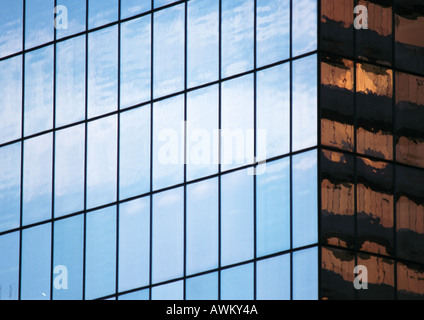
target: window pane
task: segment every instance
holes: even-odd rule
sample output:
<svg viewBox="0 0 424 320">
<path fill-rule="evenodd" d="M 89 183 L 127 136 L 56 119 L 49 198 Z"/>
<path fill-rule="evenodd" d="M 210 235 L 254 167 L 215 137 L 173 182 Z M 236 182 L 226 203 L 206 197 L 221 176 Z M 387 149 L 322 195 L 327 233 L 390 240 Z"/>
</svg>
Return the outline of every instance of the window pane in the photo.
<svg viewBox="0 0 424 320">
<path fill-rule="evenodd" d="M 8 59 L 0 62 L 0 70 L 3 70 L 0 74 L 0 95 L 2 98 L 2 106 L 0 109 L 0 129 L 0 144 L 17 139 L 21 137 L 22 100 L 22 57 L 20 56 L 14 58 Z"/>
<path fill-rule="evenodd" d="M 310 152 L 304 153 L 293 157 L 293 244 L 294 248 L 301 247 L 306 245 L 315 244 L 318 240 L 318 202 L 317 197 L 318 193 L 317 188 L 318 181 L 317 174 L 317 153 L 315 150 Z"/>
<path fill-rule="evenodd" d="M 57 0 L 57 6 L 65 6 L 67 10 L 67 15 L 65 11 L 61 11 L 62 7 L 58 7 L 58 11 L 55 18 L 56 20 L 56 32 L 57 38 L 60 38 L 71 35 L 81 32 L 85 31 L 86 27 L 86 0 Z M 67 17 L 68 21 L 66 22 L 62 20 Z"/>
<path fill-rule="evenodd" d="M 284 64 L 279 66 L 261 71 L 257 73 L 257 159 L 261 161 L 289 153 L 290 149 L 290 64 Z"/>
<path fill-rule="evenodd" d="M 24 141 L 24 150 L 23 205 L 23 224 L 27 225 L 49 219 L 51 218 L 52 184 L 52 135 L 48 134 Z"/>
<path fill-rule="evenodd" d="M 90 29 L 98 27 L 118 20 L 118 4 L 119 0 L 89 0 L 89 27 Z"/>
<path fill-rule="evenodd" d="M 246 170 L 236 172 L 222 176 L 221 197 L 222 214 L 221 227 L 221 262 L 223 266 L 245 261 L 253 258 L 254 251 L 253 224 L 253 177 L 249 175 Z"/>
<path fill-rule="evenodd" d="M 108 28 L 89 34 L 89 39 L 88 48 L 89 52 L 88 65 L 88 117 L 95 117 L 113 111 L 117 109 L 117 86 L 118 64 L 118 39 L 117 26 Z"/>
<path fill-rule="evenodd" d="M 25 49 L 29 48 L 34 47 L 53 40 L 54 34 L 54 0 L 25 0 Z"/>
<path fill-rule="evenodd" d="M 28 229 L 22 231 L 22 262 L 21 295 L 21 299 L 26 300 L 50 300 L 51 262 L 51 224 L 46 224 L 40 226 Z"/>
<path fill-rule="evenodd" d="M 313 248 L 293 253 L 293 300 L 318 300 L 318 248 Z"/>
<path fill-rule="evenodd" d="M 218 86 L 211 86 L 206 88 L 194 91 L 188 93 L 187 98 L 187 179 L 192 180 L 212 175 L 218 172 L 218 168 L 219 134 L 218 130 L 219 126 L 218 105 L 219 105 Z"/>
<path fill-rule="evenodd" d="M 2 30 L 2 36 L 0 39 L 0 57 L 6 56 L 22 50 L 22 45 L 23 23 L 22 19 L 23 13 L 23 5 L 22 0 L 3 0 L 2 3 L 2 8 L 0 12 L 0 30 Z"/>
<path fill-rule="evenodd" d="M 56 132 L 55 163 L 55 216 L 57 217 L 80 211 L 84 209 L 84 178 L 85 128 L 84 124 Z"/>
<path fill-rule="evenodd" d="M 316 50 L 317 50 L 317 0 L 297 0 L 293 2 L 293 57 Z"/>
<path fill-rule="evenodd" d="M 152 288 L 152 300 L 183 300 L 183 281 L 178 281 L 180 282 L 176 282 L 169 284 L 160 286 Z"/>
<path fill-rule="evenodd" d="M 124 199 L 150 192 L 150 120 L 151 106 L 147 105 L 140 108 L 125 112 L 120 115 L 120 198 Z"/>
<path fill-rule="evenodd" d="M 217 80 L 218 79 L 219 57 L 219 0 L 195 0 L 188 2 L 188 29 L 187 61 L 188 65 L 187 68 L 188 86 L 192 87 Z"/>
<path fill-rule="evenodd" d="M 253 264 L 249 264 L 238 267 L 224 270 L 221 273 L 221 300 L 253 300 L 254 296 L 254 271 Z"/>
<path fill-rule="evenodd" d="M 18 300 L 19 280 L 19 233 L 12 233 L 0 237 L 0 300 Z"/>
<path fill-rule="evenodd" d="M 184 39 L 184 5 L 179 5 L 174 7 L 155 13 L 154 20 L 154 91 L 154 98 L 164 96 L 184 89 L 184 54 L 185 50 Z"/>
<path fill-rule="evenodd" d="M 290 159 L 286 158 L 279 161 L 266 164 L 258 167 L 257 172 L 266 171 L 261 175 L 257 175 L 257 225 L 257 256 L 263 256 L 279 252 L 290 249 Z"/>
<path fill-rule="evenodd" d="M 53 124 L 53 46 L 49 46 L 38 50 L 30 52 L 25 55 L 25 127 L 25 136 L 51 129 Z"/>
<path fill-rule="evenodd" d="M 153 189 L 156 190 L 181 183 L 184 179 L 184 95 L 179 96 L 155 103 L 153 106 L 154 121 L 153 126 Z"/>
<path fill-rule="evenodd" d="M 258 0 L 257 4 L 257 66 L 259 67 L 289 58 L 290 54 L 290 0 Z"/>
<path fill-rule="evenodd" d="M 218 179 L 212 179 L 187 186 L 187 274 L 193 274 L 217 268 L 218 266 Z"/>
<path fill-rule="evenodd" d="M 123 19 L 142 13 L 150 10 L 151 8 L 151 0 L 121 0 L 121 19 Z"/>
<path fill-rule="evenodd" d="M 121 95 L 121 109 L 142 103 L 150 99 L 151 93 L 151 16 L 144 16 L 144 17 L 121 24 Z"/>
<path fill-rule="evenodd" d="M 12 145 L 0 148 L 0 232 L 18 228 L 20 224 L 20 199 L 21 153 L 21 143 L 17 143 Z"/>
<path fill-rule="evenodd" d="M 184 219 L 183 215 L 184 209 L 184 190 L 180 188 L 161 193 L 153 196 L 153 259 L 152 263 L 153 269 L 153 283 L 156 283 L 176 278 L 183 276 L 184 258 Z"/>
<path fill-rule="evenodd" d="M 54 269 L 53 279 L 54 283 L 53 290 L 53 299 L 58 300 L 82 300 L 83 284 L 83 277 L 84 227 L 84 215 L 80 215 L 68 219 L 55 222 L 54 229 Z M 60 281 L 62 276 L 67 278 L 67 287 L 61 289 L 60 285 L 64 285 L 63 281 Z M 66 267 L 66 269 L 61 269 L 62 267 Z"/>
<path fill-rule="evenodd" d="M 144 286 L 149 284 L 150 252 L 150 198 L 146 197 L 120 205 L 119 218 L 119 291 L 125 291 Z"/>
<path fill-rule="evenodd" d="M 146 289 L 144 290 L 122 295 L 118 297 L 118 301 L 119 300 L 138 301 L 149 300 L 149 291 L 150 290 Z"/>
<path fill-rule="evenodd" d="M 57 43 L 56 52 L 56 127 L 62 126 L 79 121 L 84 120 L 85 116 L 85 36 L 73 38 L 66 41 Z"/>
<path fill-rule="evenodd" d="M 86 274 L 85 281 L 86 299 L 94 299 L 109 295 L 115 292 L 116 268 L 116 207 L 115 206 L 93 212 L 87 214 L 86 241 Z"/>
<path fill-rule="evenodd" d="M 115 115 L 92 122 L 88 124 L 88 143 L 87 166 L 87 207 L 91 208 L 116 201 L 117 177 L 117 119 Z"/>
<path fill-rule="evenodd" d="M 290 267 L 290 255 L 285 255 L 257 262 L 257 296 L 258 300 L 290 300 L 290 292 L 291 288 L 290 284 L 291 280 Z"/>
<path fill-rule="evenodd" d="M 253 62 L 254 54 L 253 50 L 254 38 L 254 0 L 222 0 L 222 77 L 226 77 L 253 69 Z"/>
<path fill-rule="evenodd" d="M 203 276 L 187 279 L 186 284 L 186 300 L 218 300 L 218 273 L 213 273 L 209 274 Z"/>
<path fill-rule="evenodd" d="M 318 136 L 317 122 L 317 56 L 313 55 L 293 62 L 293 152 L 317 145 L 317 134 Z"/>
<path fill-rule="evenodd" d="M 171 4 L 178 1 L 179 0 L 154 0 L 154 8 L 156 8 L 161 7 L 166 5 Z"/>
</svg>

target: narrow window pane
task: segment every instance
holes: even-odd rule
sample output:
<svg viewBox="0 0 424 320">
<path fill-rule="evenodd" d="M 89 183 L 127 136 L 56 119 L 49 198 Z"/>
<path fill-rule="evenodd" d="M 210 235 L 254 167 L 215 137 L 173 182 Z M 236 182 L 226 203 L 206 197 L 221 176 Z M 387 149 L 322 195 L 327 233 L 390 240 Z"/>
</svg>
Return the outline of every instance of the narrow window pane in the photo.
<svg viewBox="0 0 424 320">
<path fill-rule="evenodd" d="M 203 276 L 187 279 L 186 284 L 186 300 L 194 300 L 198 301 L 203 300 L 218 300 L 218 273 L 213 273 L 209 274 Z"/>
<path fill-rule="evenodd" d="M 219 134 L 218 130 L 219 126 L 218 104 L 219 106 L 218 86 L 211 86 L 206 88 L 187 93 L 187 176 L 188 180 L 193 180 L 215 174 L 218 170 Z"/>
<path fill-rule="evenodd" d="M 293 146 L 293 152 L 317 145 L 317 136 L 318 136 L 317 121 L 317 56 L 313 55 L 293 62 Z"/>
<path fill-rule="evenodd" d="M 195 0 L 188 2 L 188 30 L 187 61 L 188 65 L 187 68 L 188 86 L 192 87 L 217 80 L 219 71 L 219 44 L 219 0 Z"/>
<path fill-rule="evenodd" d="M 0 74 L 0 95 L 2 98 L 2 105 L 0 109 L 0 129 L 0 144 L 17 139 L 21 137 L 22 100 L 22 57 L 20 56 L 14 58 L 8 59 L 0 62 L 0 70 L 3 70 Z"/>
<path fill-rule="evenodd" d="M 180 5 L 155 13 L 154 20 L 154 98 L 164 96 L 184 89 L 184 54 L 185 50 L 184 39 L 184 5 Z"/>
<path fill-rule="evenodd" d="M 85 125 L 80 125 L 56 132 L 55 163 L 55 216 L 57 217 L 83 210 L 84 206 L 84 165 L 85 143 Z"/>
<path fill-rule="evenodd" d="M 118 20 L 118 4 L 119 0 L 89 0 L 89 27 L 90 29 L 98 27 Z"/>
<path fill-rule="evenodd" d="M 318 248 L 313 248 L 293 253 L 293 300 L 318 300 Z"/>
<path fill-rule="evenodd" d="M 187 186 L 187 270 L 188 274 L 193 274 L 217 268 L 218 266 L 218 179 L 213 179 Z"/>
<path fill-rule="evenodd" d="M 25 5 L 25 47 L 26 49 L 40 45 L 48 42 L 53 41 L 54 31 L 54 0 L 26 0 Z"/>
<path fill-rule="evenodd" d="M 23 205 L 23 224 L 27 225 L 49 219 L 51 218 L 52 184 L 52 134 L 48 134 L 24 141 L 24 150 Z"/>
<path fill-rule="evenodd" d="M 223 266 L 245 261 L 253 258 L 254 244 L 253 232 L 254 228 L 253 223 L 253 177 L 249 175 L 247 170 L 244 170 L 222 176 L 221 197 L 222 214 L 221 227 L 221 262 Z"/>
<path fill-rule="evenodd" d="M 184 221 L 183 217 L 184 207 L 184 197 L 183 188 L 177 189 L 158 194 L 153 196 L 153 259 L 152 263 L 153 273 L 153 283 L 169 280 L 183 276 L 184 254 Z"/>
<path fill-rule="evenodd" d="M 22 50 L 22 45 L 23 23 L 22 19 L 23 13 L 23 0 L 3 0 L 2 3 L 2 9 L 0 12 L 0 30 L 2 30 L 2 35 L 0 38 L 0 57 L 6 56 Z"/>
<path fill-rule="evenodd" d="M 150 120 L 151 106 L 147 105 L 137 109 L 122 113 L 120 117 L 120 198 L 124 199 L 150 192 Z"/>
<path fill-rule="evenodd" d="M 257 73 L 257 159 L 261 161 L 289 153 L 290 149 L 290 64 L 284 64 L 279 66 L 261 71 Z"/>
<path fill-rule="evenodd" d="M 83 276 L 84 224 L 84 216 L 81 215 L 67 219 L 55 222 L 54 229 L 54 248 L 53 293 L 53 299 L 58 300 L 81 300 L 83 289 Z M 65 281 L 60 277 L 67 277 Z M 61 286 L 67 284 L 66 288 Z"/>
<path fill-rule="evenodd" d="M 176 282 L 169 284 L 160 286 L 152 288 L 152 300 L 161 300 L 165 301 L 170 300 L 183 300 L 183 292 L 184 288 L 183 285 L 183 281 L 178 281 L 180 282 Z"/>
<path fill-rule="evenodd" d="M 53 46 L 50 46 L 31 52 L 25 55 L 25 120 L 25 135 L 28 136 L 43 131 L 51 129 L 53 124 Z"/>
<path fill-rule="evenodd" d="M 222 75 L 224 78 L 229 76 L 247 71 L 252 69 L 254 56 L 253 48 L 254 42 L 254 0 L 222 0 Z"/>
<path fill-rule="evenodd" d="M 290 54 L 290 0 L 258 0 L 257 4 L 257 66 L 259 67 L 289 58 Z"/>
<path fill-rule="evenodd" d="M 184 95 L 179 96 L 155 103 L 153 106 L 154 121 L 153 126 L 153 189 L 156 190 L 182 183 L 184 179 Z"/>
<path fill-rule="evenodd" d="M 149 300 L 149 289 L 144 289 L 146 290 L 143 290 L 127 294 L 122 295 L 118 297 L 118 300 L 136 301 L 140 301 Z"/>
<path fill-rule="evenodd" d="M 120 205 L 119 218 L 119 291 L 125 291 L 144 286 L 149 285 L 150 251 L 150 198 L 146 197 Z"/>
<path fill-rule="evenodd" d="M 115 206 L 87 214 L 86 239 L 86 274 L 85 281 L 86 299 L 95 299 L 115 293 L 116 265 L 116 208 Z"/>
<path fill-rule="evenodd" d="M 57 38 L 61 38 L 81 32 L 85 31 L 86 27 L 86 0 L 57 0 L 57 4 L 58 8 L 57 13 L 55 17 L 56 27 L 56 32 Z M 65 6 L 68 12 L 62 11 L 60 6 Z M 62 20 L 67 18 L 67 22 Z"/>
<path fill-rule="evenodd" d="M 180 0 L 154 0 L 154 8 L 158 8 L 166 5 L 171 4 Z"/>
<path fill-rule="evenodd" d="M 253 264 L 249 264 L 238 267 L 225 270 L 221 271 L 221 300 L 253 300 L 254 296 L 254 271 Z"/>
<path fill-rule="evenodd" d="M 318 193 L 317 188 L 318 183 L 317 170 L 317 151 L 311 151 L 293 157 L 293 244 L 294 248 L 301 247 L 306 245 L 315 244 L 318 240 L 318 202 L 317 197 Z"/>
<path fill-rule="evenodd" d="M 290 249 L 290 160 L 287 158 L 279 161 L 266 164 L 259 166 L 257 170 L 258 174 L 263 171 L 266 173 L 257 175 L 257 182 L 256 186 L 257 190 L 257 256 L 263 256 L 279 252 Z"/>
<path fill-rule="evenodd" d="M 151 8 L 151 0 L 121 0 L 121 19 L 123 19 L 142 13 L 150 10 Z"/>
<path fill-rule="evenodd" d="M 58 127 L 84 120 L 85 116 L 85 36 L 73 38 L 66 41 L 57 43 L 56 52 L 56 127 Z"/>
<path fill-rule="evenodd" d="M 150 99 L 151 91 L 151 16 L 144 16 L 144 17 L 126 22 L 121 25 L 121 96 L 121 109 L 142 103 Z"/>
<path fill-rule="evenodd" d="M 113 116 L 95 121 L 88 124 L 88 143 L 87 166 L 87 207 L 91 208 L 116 201 L 117 169 L 117 120 L 116 116 Z"/>
<path fill-rule="evenodd" d="M 317 0 L 297 0 L 293 2 L 293 57 L 316 50 L 317 48 Z"/>
<path fill-rule="evenodd" d="M 0 300 L 18 300 L 19 282 L 19 233 L 12 233 L 0 237 Z"/>
<path fill-rule="evenodd" d="M 22 261 L 21 296 L 21 300 L 50 300 L 51 264 L 51 224 L 46 224 L 40 226 L 28 229 L 22 231 Z"/>
<path fill-rule="evenodd" d="M 257 296 L 258 300 L 290 300 L 291 281 L 290 266 L 290 255 L 285 255 L 257 262 Z"/>
<path fill-rule="evenodd" d="M 254 149 L 254 129 L 253 84 L 253 76 L 249 75 L 222 83 L 222 120 L 221 143 L 221 152 L 222 156 L 221 161 L 223 171 L 228 170 L 248 164 L 253 163 Z"/>
<path fill-rule="evenodd" d="M 21 172 L 20 174 L 21 160 L 21 143 L 17 143 L 12 145 L 0 148 L 0 232 L 10 230 L 19 227 L 20 223 L 20 180 Z"/>
<path fill-rule="evenodd" d="M 117 26 L 108 28 L 89 34 L 89 39 L 88 48 L 89 52 L 88 65 L 88 117 L 95 117 L 113 111 L 117 109 L 117 87 L 118 65 L 118 37 Z"/>
</svg>

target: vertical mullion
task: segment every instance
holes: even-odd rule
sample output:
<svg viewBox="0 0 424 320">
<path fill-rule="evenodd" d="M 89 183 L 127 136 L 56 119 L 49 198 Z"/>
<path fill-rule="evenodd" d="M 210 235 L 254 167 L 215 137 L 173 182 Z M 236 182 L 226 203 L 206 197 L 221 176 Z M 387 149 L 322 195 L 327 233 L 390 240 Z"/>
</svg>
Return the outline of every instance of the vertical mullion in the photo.
<svg viewBox="0 0 424 320">
<path fill-rule="evenodd" d="M 290 192 L 290 300 L 293 300 L 294 295 L 293 294 L 293 0 L 290 0 L 290 154 Z"/>
<path fill-rule="evenodd" d="M 151 93 L 150 101 L 151 99 L 150 108 L 150 146 L 150 232 L 149 271 L 149 300 L 152 300 L 152 274 L 153 242 L 153 143 L 154 109 L 153 105 L 154 87 L 153 80 L 154 82 L 154 9 L 154 0 L 151 0 L 151 51 L 150 86 Z"/>
<path fill-rule="evenodd" d="M 257 194 L 256 190 L 257 186 L 257 179 L 256 175 L 257 171 L 257 70 L 256 72 L 257 66 L 257 0 L 254 0 L 254 45 L 253 43 L 254 51 L 254 91 L 253 93 L 254 99 L 253 103 L 254 107 L 254 150 L 253 185 L 253 204 L 254 208 L 253 221 L 254 228 L 253 232 L 254 244 L 254 277 L 253 281 L 254 291 L 254 300 L 257 300 Z"/>
<path fill-rule="evenodd" d="M 321 93 L 321 52 L 320 48 L 321 20 L 321 0 L 318 0 L 317 15 L 317 49 L 318 47 L 317 62 L 317 104 L 318 107 L 317 112 L 317 129 L 318 127 L 317 136 L 318 141 L 317 154 L 317 175 L 318 179 L 317 183 L 318 199 L 318 215 L 317 219 L 318 223 L 318 300 L 322 300 L 322 294 L 321 285 L 322 281 L 321 276 L 322 254 L 321 241 L 321 216 L 322 210 L 321 175 L 321 142 L 322 144 L 321 135 Z"/>
<path fill-rule="evenodd" d="M 221 236 L 222 232 L 221 221 L 222 209 L 221 209 L 222 175 L 222 164 L 221 166 L 222 158 L 221 160 L 222 153 L 221 149 L 222 139 L 221 135 L 222 127 L 222 1 L 224 0 L 219 0 L 219 46 L 219 56 L 218 63 L 219 85 L 218 107 L 219 119 L 218 124 L 219 128 L 218 149 L 218 157 L 219 161 L 218 166 L 218 270 L 218 300 L 221 300 L 221 277 L 222 261 L 221 257 L 222 249 L 221 251 L 222 241 Z"/>
<path fill-rule="evenodd" d="M 187 23 L 188 15 L 188 4 L 185 0 L 185 20 L 184 24 L 185 28 L 184 34 L 185 40 L 184 65 L 184 139 L 183 137 L 184 145 L 184 261 L 184 270 L 183 293 L 183 300 L 186 300 L 186 286 L 187 264 L 187 60 L 188 40 L 187 33 L 188 21 Z"/>
</svg>

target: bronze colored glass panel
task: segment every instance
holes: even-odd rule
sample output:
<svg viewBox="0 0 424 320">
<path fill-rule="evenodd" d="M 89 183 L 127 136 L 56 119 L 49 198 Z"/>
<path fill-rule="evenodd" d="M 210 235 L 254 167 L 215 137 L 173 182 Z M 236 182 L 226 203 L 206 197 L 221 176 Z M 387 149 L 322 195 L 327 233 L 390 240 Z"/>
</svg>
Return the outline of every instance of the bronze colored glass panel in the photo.
<svg viewBox="0 0 424 320">
<path fill-rule="evenodd" d="M 344 250 L 334 249 L 324 247 L 322 248 L 321 277 L 321 295 L 323 300 L 353 300 L 355 297 L 355 291 L 353 283 L 355 278 L 355 276 L 353 272 L 355 267 L 355 257 L 353 253 Z"/>
<path fill-rule="evenodd" d="M 396 197 L 397 235 L 397 245 L 398 257 L 403 259 L 420 263 L 424 263 L 424 171 L 420 169 L 414 169 L 398 165 L 396 169 L 396 189 L 397 193 Z"/>
<path fill-rule="evenodd" d="M 397 268 L 397 280 L 398 300 L 424 300 L 424 266 L 413 265 L 411 264 L 407 265 L 402 263 L 398 263 Z"/>
<path fill-rule="evenodd" d="M 321 50 L 351 57 L 353 54 L 353 18 L 354 0 L 321 0 L 321 27 L 320 42 Z"/>
<path fill-rule="evenodd" d="M 423 34 L 424 26 L 424 5 L 423 1 L 411 0 L 396 0 L 395 21 L 395 39 L 396 41 L 395 46 L 396 64 L 397 68 L 424 74 L 424 38 Z"/>
<path fill-rule="evenodd" d="M 329 146 L 349 151 L 354 151 L 354 94 L 353 90 L 354 74 L 354 65 L 352 61 L 339 58 L 323 57 L 321 64 L 321 84 L 320 88 L 321 92 L 320 97 L 321 101 L 320 105 L 321 109 L 321 141 L 322 145 Z"/>
<path fill-rule="evenodd" d="M 358 290 L 358 299 L 363 300 L 394 300 L 394 284 L 395 280 L 394 267 L 394 261 L 389 259 L 374 256 L 362 253 L 359 253 L 357 263 L 366 267 L 368 272 L 368 290 Z"/>
<path fill-rule="evenodd" d="M 393 236 L 394 216 L 393 175 L 393 165 L 382 162 L 377 162 L 364 158 L 357 158 L 357 223 L 358 249 L 369 252 L 385 255 L 394 255 L 394 249 Z"/>
<path fill-rule="evenodd" d="M 393 93 L 393 71 L 388 69 L 367 64 L 357 64 L 357 82 L 356 86 L 357 98 L 357 152 L 366 155 L 389 160 L 393 159 L 393 119 L 392 115 L 393 105 L 392 101 Z"/>
<path fill-rule="evenodd" d="M 363 0 L 359 0 L 357 5 L 362 5 L 368 7 L 368 29 L 361 29 L 356 31 L 356 48 L 358 57 L 367 61 L 390 65 L 392 64 L 392 11 L 392 0 L 371 0 L 367 1 Z"/>
<path fill-rule="evenodd" d="M 396 74 L 396 160 L 399 162 L 424 168 L 424 77 L 418 77 L 398 72 Z"/>
<path fill-rule="evenodd" d="M 346 154 L 324 150 L 321 152 L 321 240 L 323 243 L 343 247 L 354 248 L 354 201 L 354 157 Z"/>
</svg>

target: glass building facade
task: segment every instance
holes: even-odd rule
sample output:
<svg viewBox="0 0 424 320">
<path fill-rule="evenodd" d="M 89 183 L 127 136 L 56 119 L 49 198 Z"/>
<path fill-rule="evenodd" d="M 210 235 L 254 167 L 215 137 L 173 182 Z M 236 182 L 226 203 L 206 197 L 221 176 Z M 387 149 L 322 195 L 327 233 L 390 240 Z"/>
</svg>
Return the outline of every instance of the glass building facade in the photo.
<svg viewBox="0 0 424 320">
<path fill-rule="evenodd" d="M 424 188 L 424 132 L 424 44 L 418 31 L 424 28 L 424 6 L 416 1 L 282 0 L 2 0 L 0 16 L 0 300 L 116 299 L 121 300 L 287 300 L 394 298 L 424 298 Z M 359 264 L 369 267 L 369 291 L 355 291 L 353 268 Z M 355 5 L 368 7 L 369 30 L 356 30 L 353 26 Z"/>
</svg>

